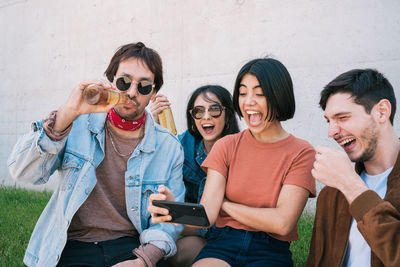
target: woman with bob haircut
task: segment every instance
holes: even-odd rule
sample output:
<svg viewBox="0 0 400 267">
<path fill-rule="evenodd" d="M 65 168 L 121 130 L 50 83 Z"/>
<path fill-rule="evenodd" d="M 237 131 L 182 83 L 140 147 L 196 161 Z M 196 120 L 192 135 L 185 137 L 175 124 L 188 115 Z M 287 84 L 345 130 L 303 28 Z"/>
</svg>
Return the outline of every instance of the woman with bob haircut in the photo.
<svg viewBox="0 0 400 267">
<path fill-rule="evenodd" d="M 210 230 L 207 236 L 207 243 L 194 261 L 193 266 L 293 266 L 288 242 L 298 240 L 297 223 L 309 196 L 314 197 L 316 193 L 315 182 L 311 174 L 315 153 L 313 148 L 309 143 L 290 134 L 282 127 L 281 122 L 292 118 L 295 111 L 295 104 L 292 81 L 289 73 L 282 63 L 272 58 L 253 59 L 243 66 L 237 76 L 234 89 L 233 104 L 236 111 L 249 128 L 237 134 L 227 136 L 217 141 L 201 167 L 207 171 L 207 179 L 203 195 L 200 203 L 205 207 L 210 223 L 216 222 L 216 227 Z M 168 214 L 168 210 L 149 205 L 153 222 L 168 222 L 171 218 Z M 173 200 L 173 196 L 167 189 L 157 194 L 150 195 L 150 199 L 162 199 Z"/>
<path fill-rule="evenodd" d="M 205 85 L 196 89 L 191 95 L 187 104 L 186 112 L 187 126 L 187 130 L 178 136 L 184 150 L 183 178 L 186 190 L 185 199 L 186 202 L 199 203 L 202 195 L 207 176 L 206 172 L 200 167 L 216 141 L 222 137 L 239 132 L 238 124 L 233 106 L 232 96 L 228 90 L 221 86 L 217 85 Z M 204 237 L 207 231 L 204 229 L 194 229 L 189 227 L 185 227 L 180 238 L 177 242 L 177 253 L 174 257 L 169 258 L 167 262 L 169 266 L 178 266 L 182 267 L 190 265 L 207 241 Z M 155 120 L 158 120 L 158 114 L 163 110 L 167 108 L 170 104 L 166 96 L 162 95 L 156 95 L 155 99 L 150 105 L 150 109 Z"/>
</svg>

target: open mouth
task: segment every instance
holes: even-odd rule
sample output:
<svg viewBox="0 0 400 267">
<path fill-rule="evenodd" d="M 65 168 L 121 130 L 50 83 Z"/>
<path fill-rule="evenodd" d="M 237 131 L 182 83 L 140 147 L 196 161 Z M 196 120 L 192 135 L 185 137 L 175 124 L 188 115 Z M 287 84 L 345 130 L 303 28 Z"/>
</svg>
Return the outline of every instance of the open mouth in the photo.
<svg viewBox="0 0 400 267">
<path fill-rule="evenodd" d="M 262 119 L 262 113 L 255 111 L 246 111 L 246 113 L 248 117 L 248 121 L 250 125 L 254 127 L 259 125 L 261 124 L 263 120 Z"/>
<path fill-rule="evenodd" d="M 348 137 L 350 138 L 345 138 L 345 139 L 339 142 L 338 142 L 340 146 L 341 146 L 346 150 L 350 149 L 355 143 L 356 141 L 356 139 L 352 137 Z"/>
<path fill-rule="evenodd" d="M 203 131 L 207 134 L 211 134 L 213 131 L 215 127 L 214 125 L 210 124 L 203 124 L 202 127 Z"/>
</svg>

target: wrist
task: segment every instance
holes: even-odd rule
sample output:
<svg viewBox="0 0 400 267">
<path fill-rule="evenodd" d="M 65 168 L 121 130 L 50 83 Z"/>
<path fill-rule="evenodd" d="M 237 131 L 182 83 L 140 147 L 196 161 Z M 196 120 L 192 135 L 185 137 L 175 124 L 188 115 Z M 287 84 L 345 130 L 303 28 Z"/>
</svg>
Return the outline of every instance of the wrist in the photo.
<svg viewBox="0 0 400 267">
<path fill-rule="evenodd" d="M 57 117 L 54 126 L 54 130 L 60 132 L 64 131 L 80 114 L 76 111 L 79 110 L 68 105 L 64 105 L 60 107 L 60 108 L 57 112 Z"/>
<path fill-rule="evenodd" d="M 158 113 L 153 115 L 153 119 L 155 123 L 160 124 L 159 122 Z"/>
<path fill-rule="evenodd" d="M 62 105 L 58 111 L 60 112 L 60 111 L 66 114 L 67 114 L 74 119 L 80 115 L 79 110 L 80 110 L 78 106 L 72 104 L 67 102 L 63 105 Z"/>
<path fill-rule="evenodd" d="M 357 175 L 350 179 L 346 179 L 347 183 L 342 185 L 339 189 L 344 195 L 346 198 L 349 204 L 351 204 L 357 197 L 363 193 L 368 190 L 368 188 L 361 178 Z"/>
</svg>

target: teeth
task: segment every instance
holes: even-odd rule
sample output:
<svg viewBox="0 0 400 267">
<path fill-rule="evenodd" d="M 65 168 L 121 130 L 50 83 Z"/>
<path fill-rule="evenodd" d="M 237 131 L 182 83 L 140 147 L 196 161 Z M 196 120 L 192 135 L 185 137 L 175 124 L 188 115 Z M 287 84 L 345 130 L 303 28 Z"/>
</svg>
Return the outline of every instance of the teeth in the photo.
<svg viewBox="0 0 400 267">
<path fill-rule="evenodd" d="M 339 143 L 342 147 L 343 146 L 348 143 L 356 139 L 352 138 L 349 138 L 347 139 L 346 139 Z"/>
<path fill-rule="evenodd" d="M 259 113 L 260 112 L 252 111 L 246 111 L 246 113 L 250 115 Z"/>
<path fill-rule="evenodd" d="M 202 127 L 213 127 L 215 125 L 209 124 L 206 124 L 202 125 Z"/>
</svg>

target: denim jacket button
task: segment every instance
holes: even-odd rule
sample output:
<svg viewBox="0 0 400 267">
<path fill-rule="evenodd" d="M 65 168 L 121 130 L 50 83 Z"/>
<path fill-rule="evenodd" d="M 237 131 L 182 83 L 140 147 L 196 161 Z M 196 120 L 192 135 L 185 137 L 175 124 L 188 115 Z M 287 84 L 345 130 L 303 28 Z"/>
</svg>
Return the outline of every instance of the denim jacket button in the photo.
<svg viewBox="0 0 400 267">
<path fill-rule="evenodd" d="M 91 191 L 89 188 L 85 190 L 85 192 L 88 196 Z"/>
<path fill-rule="evenodd" d="M 138 209 L 135 207 L 131 207 L 132 212 L 133 211 L 136 211 Z"/>
</svg>

